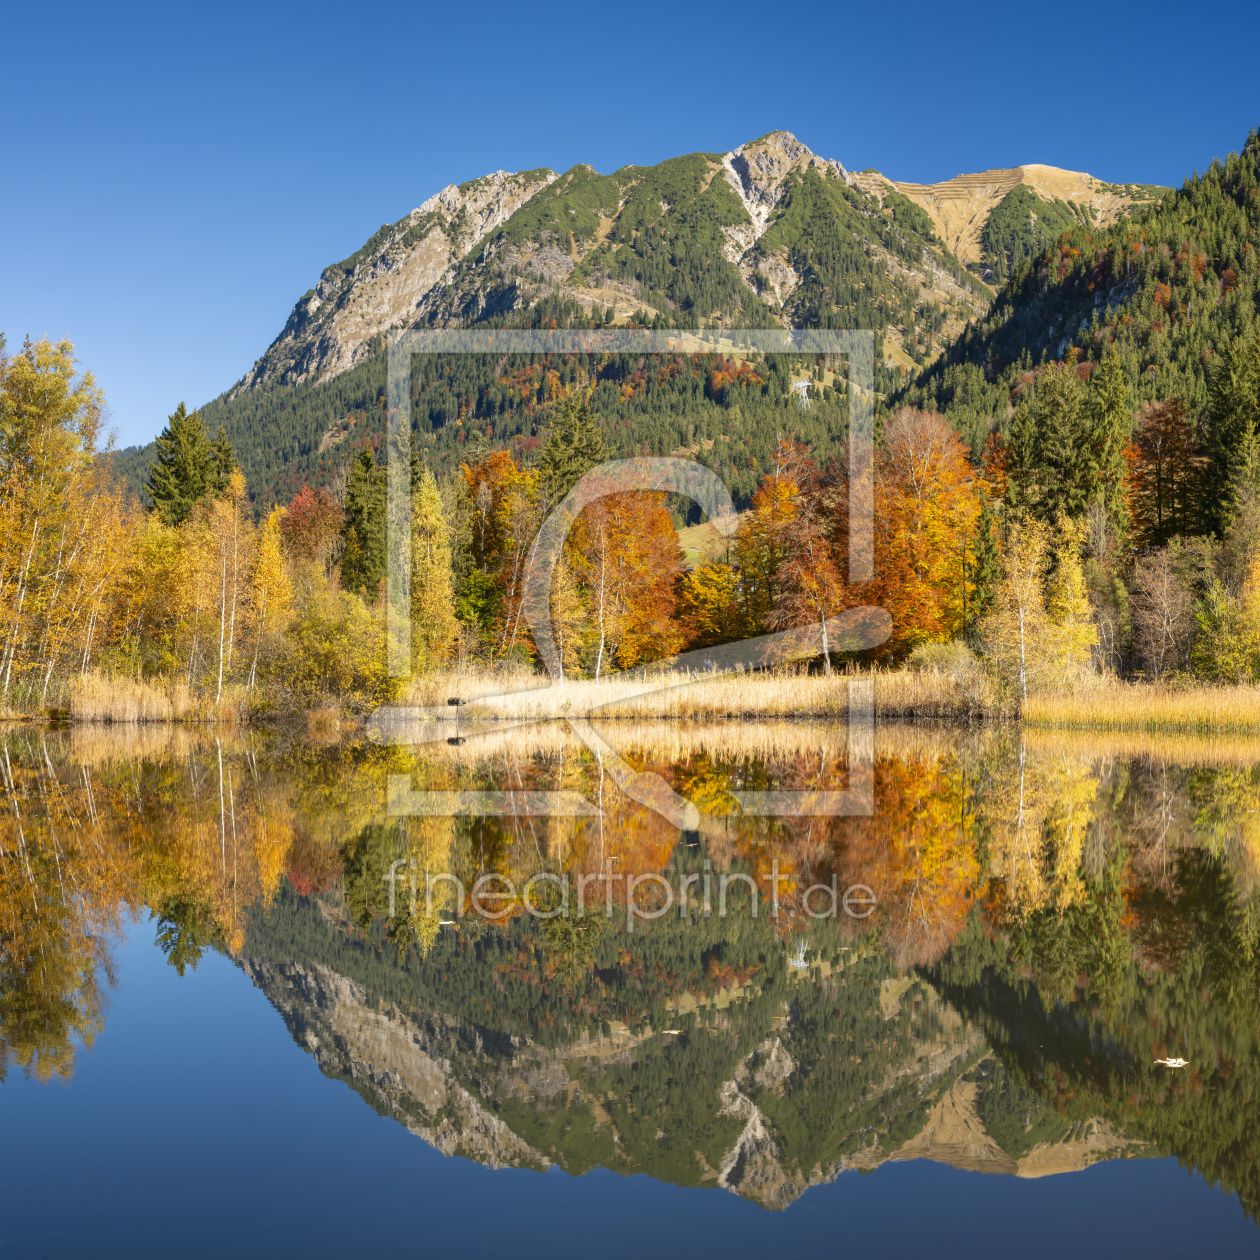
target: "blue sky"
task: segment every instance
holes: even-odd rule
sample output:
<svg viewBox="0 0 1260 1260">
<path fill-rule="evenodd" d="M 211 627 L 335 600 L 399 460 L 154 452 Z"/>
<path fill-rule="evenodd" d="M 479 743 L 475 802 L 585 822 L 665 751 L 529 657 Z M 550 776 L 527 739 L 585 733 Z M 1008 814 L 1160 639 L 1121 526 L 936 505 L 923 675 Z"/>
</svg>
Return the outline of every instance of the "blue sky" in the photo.
<svg viewBox="0 0 1260 1260">
<path fill-rule="evenodd" d="M 601 172 L 697 150 L 720 151 L 779 127 L 854 170 L 874 166 L 893 178 L 929 182 L 980 169 L 1043 161 L 1117 181 L 1173 183 L 1241 144 L 1260 118 L 1255 62 L 1260 6 L 1239 4 L 1066 6 L 870 4 L 779 4 L 469 5 L 79 5 L 10 7 L 5 14 L 0 102 L 7 124 L 0 178 L 0 324 L 13 351 L 27 334 L 71 338 L 105 390 L 121 445 L 150 440 L 180 400 L 199 405 L 234 383 L 264 350 L 321 270 L 445 185 L 495 170 L 592 163 Z"/>
</svg>

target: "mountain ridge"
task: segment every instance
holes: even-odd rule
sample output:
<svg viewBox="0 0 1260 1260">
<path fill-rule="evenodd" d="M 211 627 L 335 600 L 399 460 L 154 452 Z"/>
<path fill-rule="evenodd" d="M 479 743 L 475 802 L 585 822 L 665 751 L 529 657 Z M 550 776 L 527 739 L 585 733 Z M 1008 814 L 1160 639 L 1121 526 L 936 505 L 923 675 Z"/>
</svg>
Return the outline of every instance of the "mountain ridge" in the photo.
<svg viewBox="0 0 1260 1260">
<path fill-rule="evenodd" d="M 605 242 L 644 172 L 693 158 L 704 161 L 707 192 L 720 171 L 743 216 L 722 224 L 722 255 L 737 271 L 750 298 L 766 299 L 773 322 L 791 324 L 790 300 L 803 280 L 782 253 L 755 252 L 776 220 L 792 180 L 811 172 L 871 195 L 882 209 L 889 190 L 922 208 L 946 252 L 963 265 L 981 263 L 980 231 L 987 216 L 1013 188 L 1023 184 L 1045 198 L 1074 191 L 1100 222 L 1111 222 L 1137 199 L 1091 175 L 1035 164 L 958 176 L 935 185 L 896 181 L 875 170 L 854 175 L 838 160 L 817 155 L 791 133 L 779 129 L 722 154 L 690 154 L 648 168 L 629 166 L 605 176 L 583 163 L 562 174 L 546 168 L 520 172 L 499 171 L 439 190 L 396 223 L 384 226 L 348 259 L 325 268 L 316 285 L 299 299 L 279 336 L 228 395 L 264 385 L 335 377 L 364 359 L 371 339 L 395 328 L 427 323 L 444 326 L 468 321 L 469 303 L 445 301 L 462 265 L 497 259 L 531 288 L 552 286 L 588 311 L 612 306 L 615 322 L 666 314 L 674 303 L 649 300 L 632 284 L 580 274 L 582 263 Z M 536 215 L 536 237 L 531 241 L 509 231 L 501 243 L 493 238 L 543 193 L 555 189 L 557 203 L 576 179 L 594 185 L 598 223 L 581 221 L 578 205 L 564 206 L 572 222 L 566 241 L 562 213 Z M 957 314 L 979 315 L 987 294 L 950 294 Z M 483 302 L 472 316 L 484 316 L 488 304 Z M 674 208 L 661 199 L 662 215 Z"/>
<path fill-rule="evenodd" d="M 775 131 L 723 153 L 695 153 L 602 175 L 589 165 L 491 174 L 442 188 L 393 224 L 385 224 L 352 255 L 325 268 L 315 286 L 298 299 L 279 335 L 239 382 L 200 409 L 211 432 L 222 426 L 239 457 L 255 507 L 286 501 L 303 485 L 333 484 L 364 438 L 376 446 L 382 430 L 383 336 L 393 329 L 503 323 L 680 327 L 858 327 L 874 329 L 877 344 L 876 389 L 891 397 L 988 313 L 995 292 L 944 243 L 949 225 L 918 190 L 942 186 L 898 184 L 871 170 L 855 175 L 836 159 L 820 157 L 788 131 Z M 613 454 L 659 454 L 690 447 L 696 431 L 727 436 L 726 455 L 705 457 L 744 502 L 784 423 L 828 454 L 843 418 L 782 416 L 787 378 L 762 380 L 760 404 L 745 392 L 720 399 L 711 390 L 673 405 L 696 414 L 658 415 L 625 363 L 612 391 L 599 399 Z M 413 420 L 439 476 L 458 467 L 470 425 L 524 459 L 546 429 L 552 401 L 545 391 L 509 397 L 493 363 L 458 371 L 452 363 L 428 386 L 424 416 Z M 1054 223 L 1079 224 L 1104 211 L 1042 200 L 1031 182 L 1018 182 L 988 213 L 986 248 L 998 271 L 1019 266 Z M 154 445 L 119 452 L 115 467 L 141 497 Z M 1093 176 L 1029 166 L 1043 191 Z"/>
</svg>

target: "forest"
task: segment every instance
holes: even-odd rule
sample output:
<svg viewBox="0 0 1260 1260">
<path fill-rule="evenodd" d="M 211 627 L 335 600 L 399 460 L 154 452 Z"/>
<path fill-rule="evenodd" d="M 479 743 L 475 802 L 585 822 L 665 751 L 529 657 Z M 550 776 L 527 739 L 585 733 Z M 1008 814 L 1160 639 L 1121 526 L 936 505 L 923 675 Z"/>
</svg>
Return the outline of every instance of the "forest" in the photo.
<svg viewBox="0 0 1260 1260">
<path fill-rule="evenodd" d="M 1072 694 L 1107 678 L 1216 686 L 1260 679 L 1260 332 L 1256 319 L 1260 146 L 1254 133 L 1243 150 L 1107 229 L 1077 219 L 1013 269 L 990 311 L 915 380 L 878 398 L 873 580 L 849 581 L 848 387 L 843 363 L 770 354 L 420 356 L 412 375 L 411 674 L 538 665 L 522 606 L 524 578 L 538 528 L 584 473 L 610 457 L 675 455 L 705 464 L 729 486 L 741 515 L 732 537 L 684 554 L 676 531 L 699 521 L 695 505 L 657 494 L 618 494 L 587 507 L 568 537 L 550 596 L 566 677 L 599 679 L 680 653 L 802 626 L 822 630 L 849 607 L 880 606 L 893 615 L 892 637 L 860 660 L 824 648 L 814 666 L 825 673 L 859 664 L 985 673 L 1007 711 L 1042 693 Z M 261 720 L 326 702 L 363 710 L 406 691 L 384 666 L 385 523 L 384 366 L 380 353 L 324 386 L 249 391 L 230 406 L 269 439 L 234 449 L 222 398 L 199 411 L 175 410 L 145 467 L 102 449 L 102 396 L 67 344 L 30 343 L 0 358 L 4 549 L 0 556 L 0 705 L 108 717 L 110 689 L 126 689 L 135 712 L 205 717 L 222 707 Z M 828 231 L 870 210 L 854 190 L 809 170 L 793 182 L 764 247 L 788 250 L 833 311 L 845 283 L 877 300 L 869 254 L 824 246 Z M 631 214 L 639 190 L 668 175 L 674 227 L 689 196 L 721 218 L 722 197 L 682 158 L 637 181 L 618 223 L 617 259 L 639 250 L 651 286 L 652 199 Z M 536 326 L 599 321 L 553 296 L 508 319 Z M 923 227 L 894 204 L 883 223 L 889 252 L 912 248 L 895 233 Z M 582 186 L 581 172 L 549 189 L 562 199 Z"/>
</svg>

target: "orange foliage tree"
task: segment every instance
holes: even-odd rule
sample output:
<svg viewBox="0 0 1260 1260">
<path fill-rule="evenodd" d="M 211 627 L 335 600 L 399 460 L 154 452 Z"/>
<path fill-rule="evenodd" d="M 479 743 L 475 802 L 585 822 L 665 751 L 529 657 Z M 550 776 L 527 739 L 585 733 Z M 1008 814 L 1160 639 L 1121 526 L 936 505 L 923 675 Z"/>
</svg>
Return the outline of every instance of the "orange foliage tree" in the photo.
<svg viewBox="0 0 1260 1260">
<path fill-rule="evenodd" d="M 622 669 L 677 653 L 682 643 L 682 631 L 674 620 L 676 584 L 683 571 L 683 559 L 671 518 L 664 506 L 664 495 L 652 492 L 631 492 L 606 496 L 589 505 L 575 522 L 566 547 L 566 559 L 582 589 L 590 618 L 594 676 L 598 678 L 613 662 Z"/>
<path fill-rule="evenodd" d="M 893 632 L 882 653 L 902 658 L 918 644 L 961 637 L 975 597 L 976 550 L 982 503 L 981 483 L 961 442 L 943 416 L 903 407 L 885 428 L 876 466 L 874 529 L 874 575 L 871 582 L 850 588 L 850 601 L 881 606 L 893 616 Z M 833 538 L 848 532 L 833 525 Z M 835 502 L 842 506 L 848 500 L 838 496 Z"/>
</svg>

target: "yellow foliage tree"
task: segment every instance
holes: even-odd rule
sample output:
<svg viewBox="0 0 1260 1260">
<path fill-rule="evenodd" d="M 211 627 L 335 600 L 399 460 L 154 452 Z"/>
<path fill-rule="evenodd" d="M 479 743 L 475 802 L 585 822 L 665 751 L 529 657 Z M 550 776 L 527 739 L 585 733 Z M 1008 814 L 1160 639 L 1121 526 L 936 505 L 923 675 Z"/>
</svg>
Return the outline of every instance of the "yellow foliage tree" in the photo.
<svg viewBox="0 0 1260 1260">
<path fill-rule="evenodd" d="M 1029 517 L 1010 520 L 1006 545 L 1002 556 L 1003 570 L 988 614 L 980 626 L 990 663 L 1000 678 L 1012 685 L 1022 700 L 1026 700 L 1030 689 L 1040 679 L 1048 627 L 1043 588 L 1047 561 L 1047 531 L 1042 523 Z"/>
<path fill-rule="evenodd" d="M 252 578 L 251 609 L 255 624 L 255 649 L 248 684 L 252 690 L 256 680 L 258 658 L 265 630 L 283 620 L 293 599 L 293 588 L 284 559 L 282 534 L 280 526 L 285 510 L 278 507 L 271 513 L 258 535 Z"/>
<path fill-rule="evenodd" d="M 1092 616 L 1081 558 L 1081 550 L 1086 528 L 1085 521 L 1074 522 L 1062 515 L 1057 524 L 1054 567 L 1047 581 L 1045 605 L 1049 622 L 1047 668 L 1049 679 L 1062 689 L 1079 679 L 1091 661 L 1091 649 L 1098 644 L 1098 634 Z"/>
<path fill-rule="evenodd" d="M 458 633 L 458 624 L 455 617 L 452 578 L 451 528 L 437 484 L 431 471 L 425 467 L 414 497 L 412 516 L 411 562 L 411 624 L 413 669 L 424 670 L 445 664 L 450 658 Z"/>
</svg>

